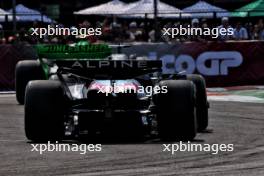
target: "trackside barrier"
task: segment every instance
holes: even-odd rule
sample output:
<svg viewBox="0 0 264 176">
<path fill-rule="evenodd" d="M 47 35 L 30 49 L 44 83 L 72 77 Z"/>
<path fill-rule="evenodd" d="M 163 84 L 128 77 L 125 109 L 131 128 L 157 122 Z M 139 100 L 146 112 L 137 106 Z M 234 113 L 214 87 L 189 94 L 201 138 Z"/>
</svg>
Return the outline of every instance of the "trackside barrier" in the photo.
<svg viewBox="0 0 264 176">
<path fill-rule="evenodd" d="M 260 41 L 245 41 L 241 42 L 235 41 L 230 41 L 226 42 L 192 42 L 168 44 L 160 43 L 137 43 L 128 48 L 123 48 L 123 52 L 128 55 L 136 54 L 138 56 L 146 56 L 150 59 L 159 59 L 163 61 L 163 73 L 172 73 L 184 71 L 187 73 L 196 73 L 201 74 L 206 78 L 207 86 L 212 87 L 220 87 L 242 85 L 260 85 L 264 84 L 264 42 Z M 37 55 L 32 46 L 20 44 L 18 45 L 0 45 L 0 91 L 14 90 L 15 74 L 15 65 L 19 60 L 28 59 L 36 59 Z"/>
<path fill-rule="evenodd" d="M 229 41 L 227 42 L 190 42 L 174 44 L 166 44 L 162 43 L 158 44 L 137 44 L 130 48 L 125 48 L 124 52 L 129 55 L 136 53 L 139 56 L 147 56 L 151 59 L 159 59 L 163 61 L 163 73 L 172 73 L 184 71 L 187 73 L 197 73 L 202 75 L 205 77 L 208 87 L 222 87 L 229 86 L 252 85 L 260 85 L 264 84 L 264 41 L 244 41 L 240 42 L 236 41 Z"/>
<path fill-rule="evenodd" d="M 23 44 L 18 44 L 20 45 L 0 45 L 0 91 L 10 91 L 14 90 L 15 84 L 15 69 L 16 63 L 20 60 L 29 59 L 33 59 L 37 58 L 37 56 L 32 46 Z"/>
</svg>

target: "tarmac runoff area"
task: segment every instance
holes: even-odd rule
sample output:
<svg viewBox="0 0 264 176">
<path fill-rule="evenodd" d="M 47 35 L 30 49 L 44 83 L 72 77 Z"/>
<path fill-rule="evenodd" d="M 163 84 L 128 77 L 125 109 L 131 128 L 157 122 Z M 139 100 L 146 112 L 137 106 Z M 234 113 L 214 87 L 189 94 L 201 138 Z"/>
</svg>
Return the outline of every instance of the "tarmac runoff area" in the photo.
<svg viewBox="0 0 264 176">
<path fill-rule="evenodd" d="M 260 103 L 264 103 L 264 86 L 236 86 L 236 87 L 216 88 L 207 88 L 207 90 L 208 100 L 215 101 L 226 101 L 245 102 Z"/>
<path fill-rule="evenodd" d="M 210 118 L 209 126 L 206 132 L 198 134 L 192 143 L 201 144 L 233 144 L 235 149 L 231 152 L 223 152 L 213 155 L 209 152 L 202 151 L 196 152 L 175 152 L 173 156 L 170 152 L 163 152 L 163 143 L 158 139 L 153 139 L 138 143 L 133 142 L 119 143 L 102 143 L 102 152 L 89 152 L 84 155 L 74 152 L 48 152 L 42 155 L 37 152 L 32 152 L 31 143 L 25 138 L 24 129 L 24 113 L 23 106 L 17 104 L 15 98 L 15 94 L 0 94 L 0 175 L 6 175 L 10 176 L 15 175 L 33 176 L 38 175 L 71 175 L 75 176 L 98 175 L 118 175 L 122 176 L 143 175 L 156 175 L 209 176 L 213 175 L 216 176 L 230 175 L 239 176 L 257 176 L 264 175 L 264 126 L 263 89 L 262 87 L 244 87 L 242 88 L 208 89 L 209 100 L 210 104 L 209 114 Z M 179 142 L 175 142 L 172 144 L 179 144 Z"/>
</svg>

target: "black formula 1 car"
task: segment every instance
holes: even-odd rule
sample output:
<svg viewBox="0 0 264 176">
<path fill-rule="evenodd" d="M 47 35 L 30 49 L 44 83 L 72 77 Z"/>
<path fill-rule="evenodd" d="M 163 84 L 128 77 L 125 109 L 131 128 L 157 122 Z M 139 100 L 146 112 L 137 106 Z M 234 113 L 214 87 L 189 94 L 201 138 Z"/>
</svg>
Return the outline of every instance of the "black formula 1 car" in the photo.
<svg viewBox="0 0 264 176">
<path fill-rule="evenodd" d="M 62 140 L 66 138 L 91 138 L 99 136 L 115 136 L 126 137 L 130 136 L 137 137 L 149 135 L 157 135 L 164 140 L 191 140 L 195 138 L 197 131 L 202 131 L 206 129 L 208 125 L 208 110 L 209 106 L 207 101 L 205 81 L 201 75 L 162 74 L 162 62 L 158 60 L 137 59 L 131 60 L 122 58 L 117 55 L 111 55 L 108 45 L 96 44 L 87 44 L 85 45 L 64 46 L 56 45 L 43 45 L 38 48 L 39 60 L 30 60 L 20 61 L 16 67 L 16 93 L 17 99 L 20 104 L 25 104 L 25 127 L 26 137 L 30 140 L 35 141 Z"/>
</svg>

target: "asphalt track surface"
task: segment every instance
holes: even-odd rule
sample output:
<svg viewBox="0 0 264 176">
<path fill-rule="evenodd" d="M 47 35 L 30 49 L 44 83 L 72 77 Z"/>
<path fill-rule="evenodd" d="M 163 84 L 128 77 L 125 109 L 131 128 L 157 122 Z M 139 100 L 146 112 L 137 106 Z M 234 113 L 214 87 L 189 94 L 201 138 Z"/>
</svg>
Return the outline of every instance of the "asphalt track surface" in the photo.
<svg viewBox="0 0 264 176">
<path fill-rule="evenodd" d="M 234 152 L 224 152 L 214 155 L 208 152 L 177 152 L 173 155 L 168 152 L 163 152 L 162 142 L 158 140 L 152 140 L 141 143 L 130 143 L 102 144 L 102 152 L 92 152 L 82 155 L 76 152 L 48 152 L 41 155 L 39 153 L 31 151 L 32 147 L 25 137 L 23 123 L 23 106 L 17 105 L 14 95 L 0 95 L 0 176 L 23 175 L 29 176 L 42 175 L 146 175 L 222 175 L 234 175 L 257 176 L 264 175 L 264 104 L 258 103 L 220 102 L 210 102 L 211 106 L 209 113 L 210 119 L 209 132 L 198 134 L 194 143 L 222 144 L 234 144 Z"/>
</svg>

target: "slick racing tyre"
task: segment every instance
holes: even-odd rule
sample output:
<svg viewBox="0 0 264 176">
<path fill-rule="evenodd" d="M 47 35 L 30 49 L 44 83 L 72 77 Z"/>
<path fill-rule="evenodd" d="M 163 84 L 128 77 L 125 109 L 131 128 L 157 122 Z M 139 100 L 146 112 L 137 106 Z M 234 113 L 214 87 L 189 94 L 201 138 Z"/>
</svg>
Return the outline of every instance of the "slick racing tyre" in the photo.
<svg viewBox="0 0 264 176">
<path fill-rule="evenodd" d="M 163 140 L 169 141 L 174 140 L 184 140 L 182 141 L 192 140 L 196 135 L 197 125 L 195 113 L 195 88 L 194 84 L 190 81 L 186 80 L 166 80 L 160 82 L 160 86 L 167 86 L 168 93 L 164 93 L 156 94 L 154 98 L 154 102 L 157 107 L 157 113 L 158 131 L 161 138 Z"/>
<path fill-rule="evenodd" d="M 64 94 L 63 89 L 59 81 L 42 80 L 38 80 L 36 81 L 30 81 L 26 87 L 25 104 L 25 130 L 26 136 L 29 140 L 36 141 L 50 141 L 61 140 L 64 135 L 64 113 L 65 105 Z"/>
<path fill-rule="evenodd" d="M 32 80 L 41 80 L 45 79 L 45 75 L 40 63 L 38 62 L 40 61 L 32 60 L 26 60 L 22 61 L 19 61 L 16 66 L 15 75 L 15 82 L 16 98 L 19 104 L 24 104 L 25 90 L 27 83 Z"/>
<path fill-rule="evenodd" d="M 208 125 L 208 110 L 209 104 L 207 100 L 206 87 L 205 81 L 203 77 L 199 75 L 191 74 L 192 75 L 187 75 L 187 80 L 189 80 L 193 82 L 195 84 L 196 88 L 196 109 L 197 123 L 198 127 L 197 128 L 198 132 L 202 132 L 202 131 L 206 130 L 206 129 Z"/>
</svg>

